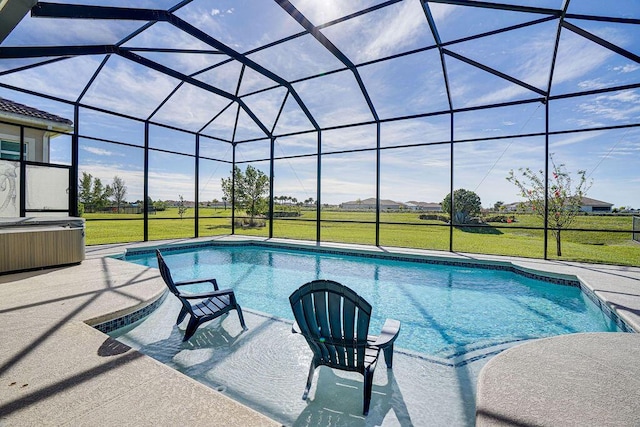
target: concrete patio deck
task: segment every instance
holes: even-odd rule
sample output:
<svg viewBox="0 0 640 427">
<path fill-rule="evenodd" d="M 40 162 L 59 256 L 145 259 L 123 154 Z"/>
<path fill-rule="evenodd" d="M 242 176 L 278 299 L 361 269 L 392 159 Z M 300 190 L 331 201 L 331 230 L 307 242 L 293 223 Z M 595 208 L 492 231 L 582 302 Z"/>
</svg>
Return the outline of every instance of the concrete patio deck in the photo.
<svg viewBox="0 0 640 427">
<path fill-rule="evenodd" d="M 155 270 L 109 258 L 93 257 L 75 266 L 0 276 L 0 310 L 2 321 L 0 338 L 0 426 L 89 425 L 128 425 L 143 426 L 182 425 L 275 426 L 279 424 L 149 357 L 120 344 L 84 322 L 94 324 L 145 305 L 161 296 L 166 287 Z"/>
<path fill-rule="evenodd" d="M 466 376 L 468 383 L 464 393 L 475 392 L 475 379 L 487 360 L 483 359 L 465 364 L 464 371 L 450 370 L 443 373 L 433 364 L 402 356 L 395 359 L 393 375 L 376 372 L 380 393 L 389 395 L 390 399 L 374 396 L 372 416 L 366 418 L 336 414 L 319 407 L 323 397 L 319 396 L 307 406 L 295 406 L 293 414 L 281 420 L 266 416 L 103 334 L 90 326 L 133 311 L 160 298 L 166 289 L 156 270 L 105 257 L 135 245 L 87 247 L 87 259 L 81 265 L 0 276 L 0 311 L 3 321 L 0 338 L 0 425 L 222 425 L 330 425 L 347 417 L 352 425 L 470 425 L 475 423 L 474 407 L 459 408 L 449 418 L 435 412 L 440 401 L 463 392 L 440 384 L 431 384 L 430 388 L 414 389 L 410 377 L 418 377 L 416 381 L 438 381 L 450 377 L 457 380 Z M 328 244 L 358 251 L 366 249 L 400 253 L 411 256 L 434 256 L 478 262 L 496 261 L 513 263 L 522 268 L 578 277 L 636 330 L 640 330 L 640 268 L 593 265 L 537 260 Z M 629 360 L 626 376 L 638 378 L 638 368 Z M 634 335 L 627 347 L 640 354 L 640 345 Z M 523 398 L 515 393 L 500 398 L 509 404 Z M 247 322 L 255 326 L 263 321 L 251 312 Z M 545 426 L 545 414 L 541 413 L 532 422 Z M 273 323 L 264 329 L 287 329 L 286 325 Z M 545 379 L 561 386 L 562 377 Z M 141 246 L 155 246 L 170 242 L 151 242 Z M 225 319 L 220 327 L 233 331 Z M 532 342 L 501 353 L 506 355 Z M 303 369 L 301 382 L 294 379 L 302 387 L 306 373 Z M 349 402 L 343 402 L 341 408 L 348 412 Z M 317 381 L 329 374 L 321 370 Z M 560 347 L 557 355 L 560 360 L 564 353 Z M 604 414 L 614 408 L 601 407 Z M 581 390 L 567 390 L 579 396 Z M 591 405 L 600 407 L 602 402 L 594 401 Z M 481 393 L 493 392 L 482 386 Z M 622 376 L 610 381 L 625 381 Z M 240 240 L 227 237 L 222 240 Z"/>
</svg>

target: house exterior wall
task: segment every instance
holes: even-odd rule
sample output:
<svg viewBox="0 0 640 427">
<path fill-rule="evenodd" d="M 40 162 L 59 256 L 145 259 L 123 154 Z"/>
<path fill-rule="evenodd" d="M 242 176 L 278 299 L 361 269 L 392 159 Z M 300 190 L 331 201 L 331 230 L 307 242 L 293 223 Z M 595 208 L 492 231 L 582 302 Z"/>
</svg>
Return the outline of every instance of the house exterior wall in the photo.
<svg viewBox="0 0 640 427">
<path fill-rule="evenodd" d="M 591 213 L 596 213 L 600 212 L 602 213 L 611 212 L 611 206 L 588 206 L 585 205 L 581 206 L 581 211 Z"/>
<path fill-rule="evenodd" d="M 376 209 L 376 205 L 374 204 L 360 203 L 359 204 L 355 203 L 343 203 L 342 205 L 341 203 L 341 208 L 345 210 L 367 210 Z M 382 205 L 381 208 L 383 208 Z"/>
<path fill-rule="evenodd" d="M 376 204 L 366 203 L 344 203 L 339 206 L 345 210 L 376 210 Z M 402 206 L 399 204 L 381 204 L 380 209 L 383 210 L 399 210 Z"/>
<path fill-rule="evenodd" d="M 25 142 L 27 146 L 26 151 L 27 156 L 25 160 L 47 163 L 49 160 L 49 133 L 48 131 L 29 128 L 24 128 L 24 134 Z M 0 123 L 0 140 L 19 143 L 20 139 L 20 127 L 4 123 Z"/>
</svg>

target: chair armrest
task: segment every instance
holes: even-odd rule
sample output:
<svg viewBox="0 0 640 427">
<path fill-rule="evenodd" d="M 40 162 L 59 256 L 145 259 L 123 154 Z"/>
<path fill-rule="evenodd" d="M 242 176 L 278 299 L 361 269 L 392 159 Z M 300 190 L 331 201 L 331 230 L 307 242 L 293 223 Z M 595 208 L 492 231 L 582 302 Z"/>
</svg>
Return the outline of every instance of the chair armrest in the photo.
<svg viewBox="0 0 640 427">
<path fill-rule="evenodd" d="M 383 326 L 380 334 L 372 345 L 382 348 L 392 345 L 395 340 L 399 334 L 401 326 L 400 321 L 393 319 L 386 319 L 385 323 Z"/>
<path fill-rule="evenodd" d="M 184 281 L 175 283 L 175 286 L 191 285 L 196 284 L 208 282 L 211 283 L 216 291 L 219 290 L 218 285 L 216 279 L 196 279 L 198 280 Z"/>
<path fill-rule="evenodd" d="M 219 296 L 231 295 L 235 299 L 234 291 L 231 289 L 225 289 L 221 290 L 194 294 L 188 293 L 182 293 L 178 296 L 181 298 L 188 299 L 196 299 L 209 298 Z"/>
</svg>

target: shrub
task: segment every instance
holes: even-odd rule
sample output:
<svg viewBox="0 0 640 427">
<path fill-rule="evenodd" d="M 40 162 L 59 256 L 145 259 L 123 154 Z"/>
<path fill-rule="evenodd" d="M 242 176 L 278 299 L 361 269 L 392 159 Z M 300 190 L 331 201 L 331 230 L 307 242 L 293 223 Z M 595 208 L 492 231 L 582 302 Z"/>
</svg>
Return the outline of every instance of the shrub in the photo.
<svg viewBox="0 0 640 427">
<path fill-rule="evenodd" d="M 165 211 L 167 208 L 167 204 L 163 201 L 158 200 L 158 201 L 152 203 L 154 209 L 157 211 Z"/>
<path fill-rule="evenodd" d="M 418 219 L 425 220 L 436 220 L 440 221 L 447 222 L 449 221 L 449 217 L 447 215 L 439 214 L 421 214 Z"/>
<path fill-rule="evenodd" d="M 503 223 L 507 223 L 516 222 L 516 219 L 514 215 L 497 215 L 493 216 L 485 217 L 484 220 L 486 222 Z"/>
<path fill-rule="evenodd" d="M 240 218 L 235 218 L 234 223 L 235 227 L 248 228 L 261 228 L 266 226 L 266 222 L 265 219 L 260 218 L 238 217 Z"/>
<path fill-rule="evenodd" d="M 301 212 L 299 211 L 275 211 L 273 212 L 273 216 L 274 218 L 291 217 L 297 217 L 301 216 Z"/>
<path fill-rule="evenodd" d="M 480 214 L 481 210 L 481 201 L 479 196 L 475 192 L 462 189 L 456 189 L 453 194 L 453 207 L 455 212 L 452 213 L 451 198 L 451 192 L 446 196 L 441 205 L 443 211 L 451 216 L 454 224 L 465 224 L 470 222 L 474 214 Z"/>
</svg>

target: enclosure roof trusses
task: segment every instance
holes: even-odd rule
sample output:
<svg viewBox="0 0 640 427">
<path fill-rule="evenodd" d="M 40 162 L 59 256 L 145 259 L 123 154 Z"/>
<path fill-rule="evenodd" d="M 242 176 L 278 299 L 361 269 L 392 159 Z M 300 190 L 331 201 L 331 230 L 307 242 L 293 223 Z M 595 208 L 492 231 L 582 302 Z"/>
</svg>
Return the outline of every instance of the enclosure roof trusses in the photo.
<svg viewBox="0 0 640 427">
<path fill-rule="evenodd" d="M 123 0 L 94 0 L 91 5 L 38 2 L 0 46 L 0 87 L 181 129 L 233 143 L 417 117 L 430 117 L 458 112 L 608 92 L 631 90 L 639 88 L 640 50 L 637 34 L 640 23 L 640 2 L 601 2 L 582 0 L 394 0 L 314 1 L 308 0 L 236 1 L 174 0 L 138 1 L 133 9 Z"/>
</svg>

